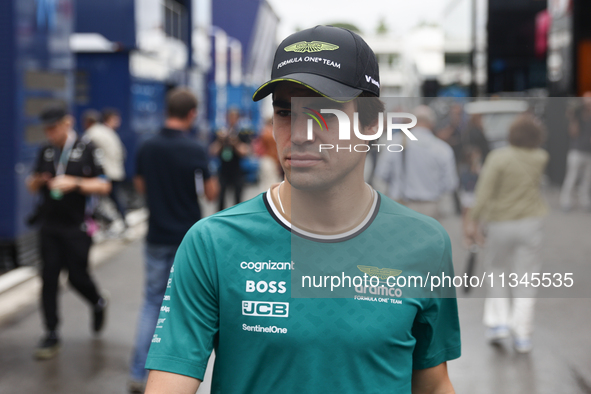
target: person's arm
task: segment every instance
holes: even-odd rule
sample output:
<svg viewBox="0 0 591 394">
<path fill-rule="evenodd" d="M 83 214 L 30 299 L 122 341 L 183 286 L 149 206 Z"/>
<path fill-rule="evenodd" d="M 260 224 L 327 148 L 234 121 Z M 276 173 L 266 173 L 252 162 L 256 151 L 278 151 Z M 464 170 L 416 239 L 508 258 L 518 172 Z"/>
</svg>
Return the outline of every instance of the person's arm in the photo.
<svg viewBox="0 0 591 394">
<path fill-rule="evenodd" d="M 155 370 L 151 370 L 148 377 L 145 394 L 195 394 L 198 389 L 201 382 L 200 380 L 190 377 L 173 373 Z"/>
<path fill-rule="evenodd" d="M 133 180 L 133 183 L 136 191 L 141 194 L 145 194 L 146 190 L 145 181 L 143 177 L 139 175 L 136 175 Z"/>
<path fill-rule="evenodd" d="M 209 154 L 214 157 L 219 155 L 222 149 L 223 145 L 223 144 L 222 140 L 226 138 L 226 133 L 221 131 L 220 131 L 216 133 L 216 138 L 211 144 L 209 147 Z"/>
<path fill-rule="evenodd" d="M 455 394 L 453 386 L 449 378 L 447 370 L 447 363 L 443 362 L 435 367 L 417 370 L 413 370 L 412 381 L 412 394 Z"/>
<path fill-rule="evenodd" d="M 204 183 L 204 192 L 205 196 L 208 201 L 213 201 L 217 199 L 219 192 L 219 184 L 216 177 L 211 177 L 207 179 L 206 179 Z"/>
<path fill-rule="evenodd" d="M 429 293 L 429 298 L 423 299 L 414 321 L 412 330 L 412 334 L 416 340 L 413 357 L 412 394 L 444 394 L 455 393 L 447 372 L 447 362 L 459 358 L 461 354 L 461 345 L 460 326 L 455 287 L 451 286 L 443 286 Z M 444 246 L 441 259 L 438 263 L 434 262 L 428 266 L 424 267 L 425 271 L 429 270 L 432 275 L 445 275 L 454 276 L 451 242 L 449 235 L 438 222 L 435 226 L 441 234 Z"/>
<path fill-rule="evenodd" d="M 32 193 L 38 192 L 40 188 L 47 184 L 52 177 L 51 173 L 44 172 L 46 173 L 34 173 L 28 176 L 26 180 L 26 185 L 28 190 Z"/>
<path fill-rule="evenodd" d="M 46 185 L 53 176 L 43 165 L 45 153 L 45 149 L 42 149 L 38 152 L 33 169 L 30 175 L 25 179 L 26 186 L 30 193 L 34 193 L 38 192 L 42 187 Z"/>
<path fill-rule="evenodd" d="M 60 191 L 65 194 L 71 192 L 76 191 L 82 194 L 87 195 L 93 194 L 104 195 L 109 194 L 111 190 L 111 182 L 101 177 L 86 178 L 69 175 L 61 175 L 51 179 L 47 182 L 50 189 L 55 189 Z"/>
<path fill-rule="evenodd" d="M 445 149 L 445 155 L 442 155 L 443 162 L 442 162 L 440 167 L 441 171 L 440 182 L 440 189 L 441 193 L 445 193 L 450 192 L 456 189 L 459 183 L 457 171 L 455 161 L 455 156 L 453 151 L 450 147 L 446 146 Z"/>
<path fill-rule="evenodd" d="M 250 146 L 248 143 L 242 142 L 239 138 L 235 137 L 232 140 L 232 144 L 236 150 L 236 151 L 240 157 L 243 157 L 248 155 L 250 150 Z"/>
<path fill-rule="evenodd" d="M 470 211 L 470 215 L 472 219 L 477 221 L 483 219 L 484 210 L 488 207 L 492 200 L 497 189 L 501 174 L 501 169 L 499 168 L 500 162 L 497 158 L 498 156 L 497 152 L 493 151 L 488 155 L 478 179 L 475 189 L 475 194 L 476 198 L 473 206 Z"/>
</svg>

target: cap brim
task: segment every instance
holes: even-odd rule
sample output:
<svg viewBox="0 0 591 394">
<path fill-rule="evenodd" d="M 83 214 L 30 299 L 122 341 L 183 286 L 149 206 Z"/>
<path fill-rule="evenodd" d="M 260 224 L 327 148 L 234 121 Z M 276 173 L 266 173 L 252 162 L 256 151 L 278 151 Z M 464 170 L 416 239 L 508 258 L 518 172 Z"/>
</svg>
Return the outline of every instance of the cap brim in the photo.
<svg viewBox="0 0 591 394">
<path fill-rule="evenodd" d="M 278 82 L 293 82 L 302 85 L 331 100 L 339 102 L 346 102 L 354 99 L 361 94 L 363 90 L 354 88 L 326 77 L 314 74 L 302 73 L 292 73 L 269 81 L 259 87 L 253 95 L 253 101 L 259 101 L 273 92 Z"/>
</svg>

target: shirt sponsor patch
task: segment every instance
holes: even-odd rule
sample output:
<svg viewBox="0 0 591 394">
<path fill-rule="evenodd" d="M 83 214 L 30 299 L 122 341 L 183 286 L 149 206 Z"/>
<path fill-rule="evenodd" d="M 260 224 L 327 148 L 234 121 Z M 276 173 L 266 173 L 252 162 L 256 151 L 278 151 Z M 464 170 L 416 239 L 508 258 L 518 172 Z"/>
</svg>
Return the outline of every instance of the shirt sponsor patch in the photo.
<svg viewBox="0 0 591 394">
<path fill-rule="evenodd" d="M 247 301 L 242 301 L 242 314 L 246 316 L 253 316 L 276 317 L 289 317 L 289 303 L 283 302 L 269 302 Z"/>
</svg>

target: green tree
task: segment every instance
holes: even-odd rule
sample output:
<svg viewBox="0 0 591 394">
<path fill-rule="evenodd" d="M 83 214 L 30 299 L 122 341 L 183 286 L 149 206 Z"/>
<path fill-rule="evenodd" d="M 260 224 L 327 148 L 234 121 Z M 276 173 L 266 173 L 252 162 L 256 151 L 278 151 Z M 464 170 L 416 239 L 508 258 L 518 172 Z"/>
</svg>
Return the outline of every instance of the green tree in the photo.
<svg viewBox="0 0 591 394">
<path fill-rule="evenodd" d="M 385 19 L 383 16 L 379 21 L 376 29 L 376 33 L 379 35 L 383 35 L 387 34 L 389 29 L 388 28 L 386 24 Z"/>
</svg>

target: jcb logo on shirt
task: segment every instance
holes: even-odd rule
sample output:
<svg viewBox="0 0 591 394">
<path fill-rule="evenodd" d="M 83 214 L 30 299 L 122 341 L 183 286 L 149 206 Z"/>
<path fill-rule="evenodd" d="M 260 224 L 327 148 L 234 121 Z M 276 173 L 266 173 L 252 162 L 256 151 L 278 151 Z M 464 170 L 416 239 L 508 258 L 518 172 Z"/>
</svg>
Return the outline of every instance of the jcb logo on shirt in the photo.
<svg viewBox="0 0 591 394">
<path fill-rule="evenodd" d="M 280 317 L 288 317 L 289 311 L 289 303 L 281 302 L 268 302 L 246 301 L 242 301 L 242 315 L 253 316 Z"/>
</svg>

